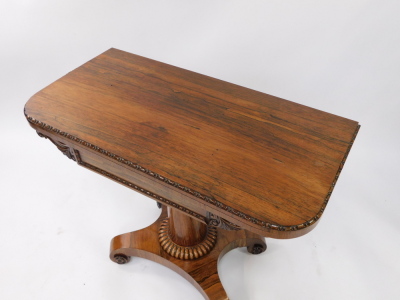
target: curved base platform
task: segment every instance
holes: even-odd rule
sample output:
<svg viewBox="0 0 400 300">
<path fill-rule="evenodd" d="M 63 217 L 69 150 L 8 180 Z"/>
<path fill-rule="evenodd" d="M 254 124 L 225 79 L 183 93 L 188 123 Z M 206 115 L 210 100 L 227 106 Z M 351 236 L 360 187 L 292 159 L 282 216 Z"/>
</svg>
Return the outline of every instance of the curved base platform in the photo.
<svg viewBox="0 0 400 300">
<path fill-rule="evenodd" d="M 194 260 L 181 260 L 171 256 L 162 249 L 159 242 L 159 229 L 163 220 L 167 217 L 167 209 L 163 205 L 161 214 L 157 221 L 148 227 L 137 231 L 116 236 L 111 242 L 111 248 L 110 257 L 112 261 L 121 264 L 129 262 L 131 256 L 142 257 L 159 263 L 173 270 L 181 275 L 185 278 L 197 288 L 207 300 L 225 300 L 229 299 L 223 287 L 218 274 L 217 265 L 220 258 L 229 251 L 238 247 L 246 247 L 250 253 L 257 254 L 263 252 L 266 248 L 265 239 L 259 235 L 250 232 L 245 230 L 229 231 L 217 228 L 217 241 L 215 246 L 209 254 Z"/>
</svg>

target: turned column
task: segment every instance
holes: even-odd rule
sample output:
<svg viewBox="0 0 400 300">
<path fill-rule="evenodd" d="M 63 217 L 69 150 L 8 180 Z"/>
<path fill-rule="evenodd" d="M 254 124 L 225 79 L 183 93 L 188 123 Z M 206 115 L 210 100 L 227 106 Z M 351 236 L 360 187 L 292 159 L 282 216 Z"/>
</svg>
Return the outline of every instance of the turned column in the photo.
<svg viewBox="0 0 400 300">
<path fill-rule="evenodd" d="M 196 245 L 202 242 L 206 236 L 207 232 L 207 225 L 185 214 L 180 212 L 174 208 L 168 207 L 169 229 L 169 235 L 172 241 L 178 245 L 186 247 Z"/>
<path fill-rule="evenodd" d="M 215 227 L 209 226 L 173 208 L 168 207 L 168 217 L 162 221 L 159 231 L 159 240 L 162 247 L 169 255 L 180 259 L 189 260 L 201 257 L 209 253 L 215 245 L 217 236 L 217 231 Z"/>
</svg>

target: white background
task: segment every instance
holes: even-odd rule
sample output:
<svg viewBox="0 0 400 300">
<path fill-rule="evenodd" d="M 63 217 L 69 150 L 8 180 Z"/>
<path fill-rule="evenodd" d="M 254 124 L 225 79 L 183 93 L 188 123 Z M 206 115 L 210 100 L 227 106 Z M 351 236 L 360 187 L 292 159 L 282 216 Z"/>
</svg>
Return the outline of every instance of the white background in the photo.
<svg viewBox="0 0 400 300">
<path fill-rule="evenodd" d="M 65 157 L 48 141 L 39 138 L 24 119 L 23 106 L 30 96 L 68 72 L 111 47 L 117 48 L 261 91 L 358 121 L 362 126 L 323 218 L 315 230 L 303 237 L 291 240 L 267 240 L 269 249 L 257 257 L 239 249 L 230 252 L 219 263 L 220 276 L 232 300 L 301 299 L 400 299 L 400 210 L 399 197 L 400 141 L 400 2 L 347 0 L 326 1 L 276 0 L 252 1 L 161 1 L 71 0 L 65 1 L 35 0 L 1 0 L 0 5 L 0 122 L 1 130 L 0 169 L 0 299 L 166 299 L 202 299 L 201 295 L 179 275 L 156 263 L 136 258 L 126 265 L 113 264 L 108 258 L 109 242 L 113 236 L 147 226 L 158 217 L 159 211 L 154 202 L 105 178 L 79 167 Z"/>
</svg>

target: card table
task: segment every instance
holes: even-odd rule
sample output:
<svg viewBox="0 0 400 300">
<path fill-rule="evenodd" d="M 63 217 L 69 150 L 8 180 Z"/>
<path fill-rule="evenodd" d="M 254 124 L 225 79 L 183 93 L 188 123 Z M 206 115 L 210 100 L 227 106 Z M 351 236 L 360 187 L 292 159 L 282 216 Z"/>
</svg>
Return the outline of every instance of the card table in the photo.
<svg viewBox="0 0 400 300">
<path fill-rule="evenodd" d="M 46 138 L 68 157 L 79 165 L 119 183 L 156 201 L 161 210 L 160 218 L 147 228 L 115 236 L 111 242 L 110 259 L 119 264 L 127 263 L 131 257 L 141 257 L 160 263 L 182 275 L 201 292 L 205 299 L 216 300 L 229 299 L 218 276 L 217 264 L 220 257 L 232 249 L 245 246 L 251 254 L 259 254 L 266 250 L 265 237 L 283 239 L 299 237 L 311 231 L 318 223 L 326 207 L 359 128 L 357 122 L 236 85 L 116 49 L 109 49 L 38 92 L 25 105 L 25 117 L 41 137 Z"/>
</svg>

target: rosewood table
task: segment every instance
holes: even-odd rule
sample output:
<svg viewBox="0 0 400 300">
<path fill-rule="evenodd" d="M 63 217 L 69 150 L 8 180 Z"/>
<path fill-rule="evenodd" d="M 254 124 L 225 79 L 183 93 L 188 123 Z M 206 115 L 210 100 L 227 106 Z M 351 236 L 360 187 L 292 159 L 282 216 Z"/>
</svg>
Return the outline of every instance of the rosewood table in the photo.
<svg viewBox="0 0 400 300">
<path fill-rule="evenodd" d="M 235 247 L 246 247 L 250 253 L 257 254 L 266 250 L 265 238 L 292 238 L 302 236 L 314 228 L 322 216 L 359 127 L 357 122 L 186 70 L 115 49 L 110 49 L 51 84 L 33 96 L 25 106 L 26 118 L 39 135 L 49 140 L 70 159 L 87 168 L 155 200 L 162 209 L 160 218 L 148 228 L 116 236 L 111 243 L 110 257 L 115 263 L 127 263 L 132 255 L 158 262 L 179 273 L 197 288 L 206 299 L 216 300 L 229 299 L 218 277 L 217 264 L 220 257 Z"/>
</svg>

